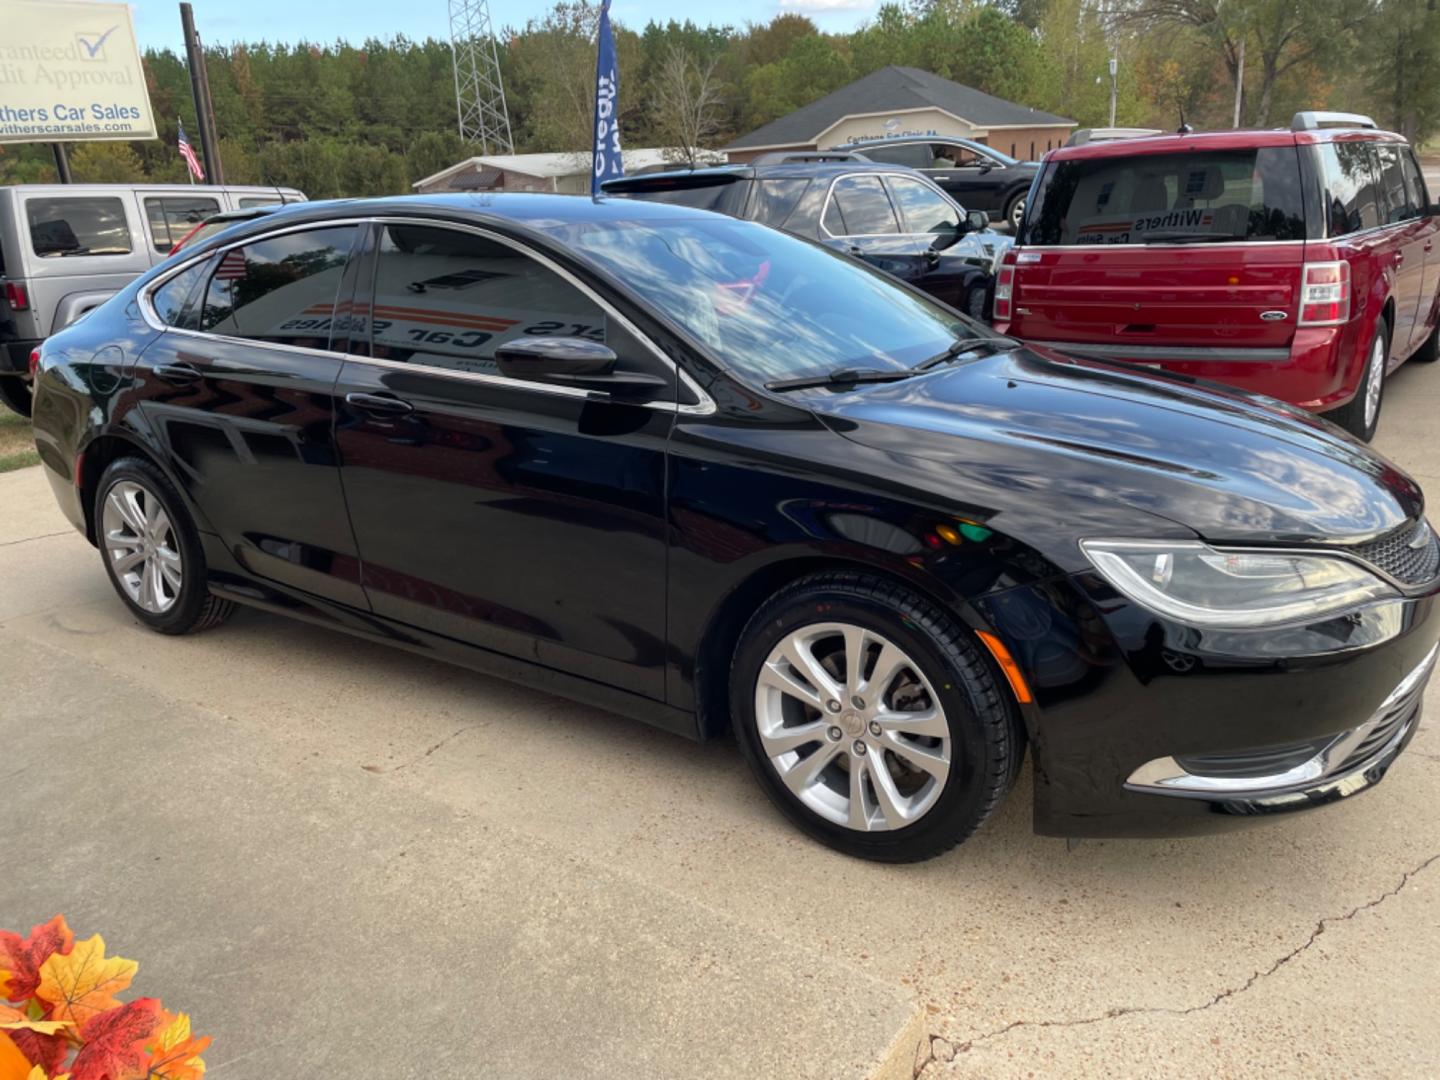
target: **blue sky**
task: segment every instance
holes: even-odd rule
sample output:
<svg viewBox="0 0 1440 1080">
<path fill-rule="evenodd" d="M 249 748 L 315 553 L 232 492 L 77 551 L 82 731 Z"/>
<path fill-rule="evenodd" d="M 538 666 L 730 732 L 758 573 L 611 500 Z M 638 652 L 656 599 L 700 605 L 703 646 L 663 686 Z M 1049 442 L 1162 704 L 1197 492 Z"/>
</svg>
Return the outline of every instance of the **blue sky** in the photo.
<svg viewBox="0 0 1440 1080">
<path fill-rule="evenodd" d="M 389 0 L 324 0 L 309 3 L 293 0 L 192 0 L 201 39 L 213 44 L 262 39 L 291 42 L 301 40 L 334 41 L 337 37 L 357 42 L 371 36 L 448 37 L 448 0 L 418 0 L 402 4 Z M 612 0 L 612 17 L 637 29 L 652 19 L 688 18 L 698 23 L 742 25 L 746 22 L 766 22 L 781 11 L 805 13 L 826 31 L 850 30 L 872 15 L 882 0 L 686 0 Z M 137 34 L 143 46 L 181 48 L 178 5 L 164 0 L 141 0 L 133 5 Z M 491 0 L 491 15 L 497 28 L 523 25 L 527 19 L 543 14 L 551 5 L 541 0 Z"/>
</svg>

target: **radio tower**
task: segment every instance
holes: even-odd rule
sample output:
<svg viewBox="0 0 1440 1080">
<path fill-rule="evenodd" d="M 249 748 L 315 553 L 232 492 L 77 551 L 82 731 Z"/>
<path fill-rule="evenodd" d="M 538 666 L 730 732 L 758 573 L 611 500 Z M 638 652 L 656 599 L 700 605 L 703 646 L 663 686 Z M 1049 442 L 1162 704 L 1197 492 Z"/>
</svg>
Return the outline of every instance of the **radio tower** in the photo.
<svg viewBox="0 0 1440 1080">
<path fill-rule="evenodd" d="M 485 154 L 513 154 L 513 142 L 487 0 L 450 0 L 449 10 L 459 132 L 464 141 L 478 143 Z"/>
</svg>

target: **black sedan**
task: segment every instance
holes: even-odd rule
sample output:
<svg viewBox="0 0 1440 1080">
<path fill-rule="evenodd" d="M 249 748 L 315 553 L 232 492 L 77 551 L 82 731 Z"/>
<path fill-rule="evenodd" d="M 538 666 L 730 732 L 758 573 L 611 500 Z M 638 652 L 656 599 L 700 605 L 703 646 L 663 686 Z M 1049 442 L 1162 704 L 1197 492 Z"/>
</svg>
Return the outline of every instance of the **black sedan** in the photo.
<svg viewBox="0 0 1440 1080">
<path fill-rule="evenodd" d="M 837 149 L 871 161 L 911 167 L 918 170 L 968 209 L 985 211 L 992 220 L 1007 222 L 1014 230 L 1022 219 L 1028 191 L 1040 167 L 1038 162 L 1019 160 L 985 144 L 958 137 L 931 136 L 874 139 L 851 143 Z"/>
<path fill-rule="evenodd" d="M 803 830 L 846 853 L 896 862 L 930 857 L 972 834 L 1011 789 L 1028 745 L 1034 759 L 1036 829 L 1056 836 L 1196 832 L 1347 798 L 1379 782 L 1413 735 L 1437 648 L 1440 551 L 1414 481 L 1336 429 L 1276 402 L 1031 349 L 981 328 L 861 264 L 775 230 L 694 209 L 623 200 L 503 194 L 367 201 L 289 207 L 181 253 L 43 346 L 34 424 L 45 469 L 64 513 L 96 547 L 117 594 L 139 622 L 168 635 L 216 626 L 238 603 L 306 619 L 608 707 L 697 739 L 734 731 L 765 793 Z"/>
<path fill-rule="evenodd" d="M 838 155 L 777 155 L 778 161 L 695 170 L 645 174 L 607 181 L 605 194 L 713 210 L 780 228 L 858 258 L 979 319 L 989 319 L 999 259 L 1014 241 L 990 229 L 984 212 L 969 213 L 922 176 L 912 170 L 880 166 Z"/>
</svg>

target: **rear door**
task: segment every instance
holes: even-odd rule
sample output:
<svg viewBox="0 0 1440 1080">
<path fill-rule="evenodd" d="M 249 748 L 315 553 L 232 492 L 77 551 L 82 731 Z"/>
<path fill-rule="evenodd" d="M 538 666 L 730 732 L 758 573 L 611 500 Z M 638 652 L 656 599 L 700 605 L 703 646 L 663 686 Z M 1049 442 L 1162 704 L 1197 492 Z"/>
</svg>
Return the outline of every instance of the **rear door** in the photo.
<svg viewBox="0 0 1440 1080">
<path fill-rule="evenodd" d="M 833 182 L 821 217 L 821 239 L 828 246 L 861 259 L 903 280 L 918 284 L 931 270 L 933 262 L 923 254 L 929 249 L 929 236 L 905 233 L 880 173 L 844 175 Z"/>
<path fill-rule="evenodd" d="M 1425 179 L 1412 149 L 1406 145 L 1402 152 L 1402 166 L 1406 172 L 1407 186 L 1420 209 L 1422 243 L 1421 248 L 1425 262 L 1417 315 L 1416 342 L 1422 339 L 1440 316 L 1437 305 L 1440 294 L 1440 252 L 1437 248 L 1437 236 L 1440 232 L 1440 221 L 1432 212 L 1432 204 Z"/>
<path fill-rule="evenodd" d="M 1426 246 L 1433 246 L 1434 224 L 1422 212 L 1422 193 L 1416 190 L 1412 179 L 1406 176 L 1404 156 L 1409 150 L 1401 144 L 1380 142 L 1374 145 L 1379 172 L 1379 189 L 1389 242 L 1382 255 L 1394 264 L 1393 297 L 1396 323 L 1391 329 L 1391 360 L 1403 359 L 1428 331 L 1420 309 L 1425 278 Z"/>
<path fill-rule="evenodd" d="M 206 263 L 198 290 L 190 300 L 181 281 L 173 296 L 156 293 L 153 310 L 170 327 L 142 355 L 135 371 L 141 411 L 165 442 L 183 484 L 235 559 L 253 575 L 357 608 L 366 606 L 334 448 L 332 393 L 342 365 L 342 335 L 331 345 L 335 306 L 348 294 L 347 260 L 360 232 L 356 224 L 338 224 L 270 234 L 224 250 Z"/>
<path fill-rule="evenodd" d="M 219 193 L 174 195 L 142 191 L 138 193 L 146 222 L 152 262 L 157 263 L 167 258 L 175 244 L 208 217 L 221 212 Z"/>
<path fill-rule="evenodd" d="M 1256 363 L 1285 362 L 1294 333 L 1306 232 L 1299 152 L 1293 143 L 1284 146 L 1052 160 L 1045 169 L 1019 238 L 1013 320 L 1005 329 L 1026 339 L 1067 345 L 1104 346 L 1104 355 L 1126 360 Z"/>
</svg>

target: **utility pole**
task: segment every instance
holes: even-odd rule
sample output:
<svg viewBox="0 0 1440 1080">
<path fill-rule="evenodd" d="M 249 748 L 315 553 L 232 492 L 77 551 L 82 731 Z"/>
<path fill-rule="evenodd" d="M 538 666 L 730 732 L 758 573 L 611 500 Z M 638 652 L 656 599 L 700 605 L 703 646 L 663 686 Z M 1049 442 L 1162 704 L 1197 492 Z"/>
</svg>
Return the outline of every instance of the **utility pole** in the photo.
<svg viewBox="0 0 1440 1080">
<path fill-rule="evenodd" d="M 68 184 L 73 182 L 65 144 L 61 142 L 54 142 L 51 146 L 60 183 Z"/>
<path fill-rule="evenodd" d="M 1245 55 L 1245 38 L 1242 37 L 1239 43 L 1235 92 L 1233 122 L 1232 127 L 1238 129 L 1241 124 L 1241 114 Z"/>
<path fill-rule="evenodd" d="M 224 184 L 223 168 L 220 157 L 209 86 L 202 47 L 194 26 L 193 11 L 190 3 L 182 1 L 179 5 L 197 120 L 201 154 L 207 183 Z"/>
<path fill-rule="evenodd" d="M 1109 60 L 1109 72 L 1111 85 L 1110 92 L 1109 115 L 1109 127 L 1114 128 L 1116 123 L 1117 89 L 1118 59 L 1113 55 Z"/>
</svg>

